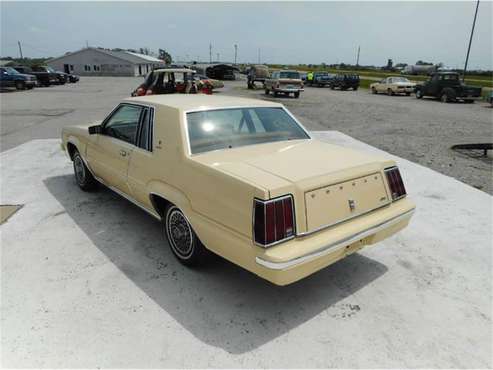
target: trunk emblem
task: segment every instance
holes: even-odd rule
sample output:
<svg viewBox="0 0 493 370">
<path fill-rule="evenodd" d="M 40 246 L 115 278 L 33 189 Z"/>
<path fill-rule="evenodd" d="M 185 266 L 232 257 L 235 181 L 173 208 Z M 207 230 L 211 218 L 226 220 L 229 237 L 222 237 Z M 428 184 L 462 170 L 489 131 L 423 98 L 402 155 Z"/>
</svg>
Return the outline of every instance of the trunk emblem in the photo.
<svg viewBox="0 0 493 370">
<path fill-rule="evenodd" d="M 350 210 L 350 211 L 354 211 L 356 206 L 356 204 L 354 200 L 350 199 L 348 201 L 349 206 Z"/>
</svg>

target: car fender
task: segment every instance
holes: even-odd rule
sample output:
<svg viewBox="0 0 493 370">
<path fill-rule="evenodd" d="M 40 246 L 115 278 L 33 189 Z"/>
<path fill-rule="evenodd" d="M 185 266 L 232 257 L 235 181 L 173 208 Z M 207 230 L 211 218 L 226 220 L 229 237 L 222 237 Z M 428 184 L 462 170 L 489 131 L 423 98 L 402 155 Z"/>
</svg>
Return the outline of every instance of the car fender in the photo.
<svg viewBox="0 0 493 370">
<path fill-rule="evenodd" d="M 159 181 L 155 180 L 150 182 L 147 186 L 149 195 L 151 198 L 151 204 L 153 195 L 158 196 L 172 203 L 182 210 L 182 211 L 188 218 L 192 213 L 192 208 L 190 200 L 186 196 L 182 191 L 166 183 Z"/>
<path fill-rule="evenodd" d="M 86 154 L 86 150 L 87 146 L 85 142 L 76 136 L 72 134 L 67 134 L 66 139 L 66 141 L 64 147 L 66 148 L 69 143 L 74 145 L 84 158 L 85 160 Z M 68 155 L 68 150 L 67 153 Z"/>
</svg>

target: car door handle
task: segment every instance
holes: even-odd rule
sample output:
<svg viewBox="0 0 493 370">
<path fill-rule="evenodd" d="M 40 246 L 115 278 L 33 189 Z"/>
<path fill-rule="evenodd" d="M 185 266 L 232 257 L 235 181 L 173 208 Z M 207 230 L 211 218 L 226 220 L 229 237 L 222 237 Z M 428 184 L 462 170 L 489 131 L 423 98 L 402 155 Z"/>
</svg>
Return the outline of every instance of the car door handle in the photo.
<svg viewBox="0 0 493 370">
<path fill-rule="evenodd" d="M 120 150 L 120 154 L 123 158 L 124 157 L 128 154 L 125 150 Z"/>
</svg>

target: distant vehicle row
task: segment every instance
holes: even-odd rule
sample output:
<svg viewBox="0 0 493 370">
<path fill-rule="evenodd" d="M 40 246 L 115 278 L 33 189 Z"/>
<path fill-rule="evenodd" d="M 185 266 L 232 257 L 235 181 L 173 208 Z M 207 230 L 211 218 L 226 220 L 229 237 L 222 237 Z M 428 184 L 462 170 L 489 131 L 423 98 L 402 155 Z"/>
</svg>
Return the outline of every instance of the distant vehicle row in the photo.
<svg viewBox="0 0 493 370">
<path fill-rule="evenodd" d="M 460 75 L 455 72 L 438 72 L 432 74 L 429 80 L 417 84 L 403 77 L 388 77 L 380 81 L 370 85 L 370 89 L 373 94 L 382 93 L 389 95 L 404 94 L 409 95 L 414 92 L 418 100 L 424 97 L 433 97 L 439 99 L 443 102 L 453 102 L 460 100 L 470 104 L 476 100 L 481 99 L 482 91 L 481 87 L 466 86 L 460 79 Z"/>
<path fill-rule="evenodd" d="M 49 86 L 53 84 L 62 85 L 68 82 L 73 83 L 79 81 L 79 77 L 75 75 L 69 74 L 62 72 L 55 71 L 51 67 L 41 66 L 30 67 L 26 66 L 14 66 L 10 67 L 0 67 L 0 87 L 5 88 L 14 87 L 19 90 L 27 89 L 31 89 L 36 86 Z"/>
</svg>

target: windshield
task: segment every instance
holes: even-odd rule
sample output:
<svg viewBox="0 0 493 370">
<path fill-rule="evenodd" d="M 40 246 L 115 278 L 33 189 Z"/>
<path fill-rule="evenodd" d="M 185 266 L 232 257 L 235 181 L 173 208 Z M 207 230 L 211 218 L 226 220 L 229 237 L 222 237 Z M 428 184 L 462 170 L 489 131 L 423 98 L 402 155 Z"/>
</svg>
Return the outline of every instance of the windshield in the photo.
<svg viewBox="0 0 493 370">
<path fill-rule="evenodd" d="M 193 112 L 187 114 L 187 122 L 190 147 L 192 154 L 201 153 L 214 150 L 271 142 L 290 140 L 309 139 L 309 137 L 294 119 L 282 108 L 262 107 L 264 108 L 240 108 Z"/>
<path fill-rule="evenodd" d="M 326 72 L 317 72 L 316 75 L 319 76 L 328 76 L 328 73 Z"/>
<path fill-rule="evenodd" d="M 406 78 L 400 77 L 394 77 L 393 80 L 394 83 L 399 82 L 407 83 L 411 82 Z"/>
<path fill-rule="evenodd" d="M 49 72 L 56 73 L 56 71 L 51 67 L 46 67 L 46 68 Z"/>
<path fill-rule="evenodd" d="M 19 74 L 19 72 L 13 68 L 11 67 L 4 67 L 4 68 L 8 74 Z"/>
<path fill-rule="evenodd" d="M 300 79 L 300 75 L 299 72 L 293 71 L 281 71 L 280 74 L 279 78 L 294 79 Z"/>
</svg>

